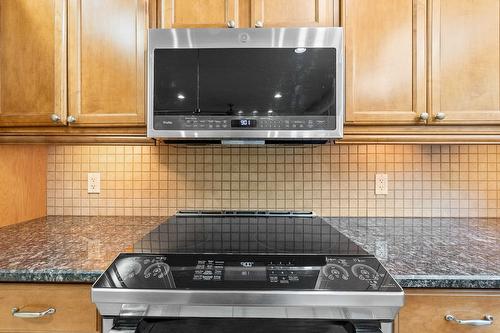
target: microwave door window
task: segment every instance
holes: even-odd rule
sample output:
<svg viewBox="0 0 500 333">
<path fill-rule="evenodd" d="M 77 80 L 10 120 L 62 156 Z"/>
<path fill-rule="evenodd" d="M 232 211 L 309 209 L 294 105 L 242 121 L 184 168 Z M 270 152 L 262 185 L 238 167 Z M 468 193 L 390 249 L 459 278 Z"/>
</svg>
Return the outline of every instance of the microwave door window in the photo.
<svg viewBox="0 0 500 333">
<path fill-rule="evenodd" d="M 335 48 L 299 49 L 276 48 L 270 49 L 243 49 L 199 49 L 199 104 L 201 115 L 271 116 L 326 116 L 335 114 Z"/>
<path fill-rule="evenodd" d="M 198 92 L 197 88 L 198 76 L 198 49 L 156 49 L 154 52 L 154 108 L 155 114 L 178 115 L 188 115 L 196 113 L 198 109 Z"/>
</svg>

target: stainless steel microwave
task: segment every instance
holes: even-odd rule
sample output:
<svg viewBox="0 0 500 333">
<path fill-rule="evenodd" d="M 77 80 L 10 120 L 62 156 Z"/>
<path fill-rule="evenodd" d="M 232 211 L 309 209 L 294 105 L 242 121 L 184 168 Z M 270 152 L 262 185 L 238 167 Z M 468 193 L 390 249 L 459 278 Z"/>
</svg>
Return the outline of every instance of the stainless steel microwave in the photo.
<svg viewBox="0 0 500 333">
<path fill-rule="evenodd" d="M 344 106 L 344 56 L 342 28 L 265 28 L 261 29 L 153 29 L 148 32 L 148 78 L 147 83 L 148 137 L 171 140 L 227 140 L 263 142 L 295 140 L 303 141 L 341 138 L 343 134 Z"/>
</svg>

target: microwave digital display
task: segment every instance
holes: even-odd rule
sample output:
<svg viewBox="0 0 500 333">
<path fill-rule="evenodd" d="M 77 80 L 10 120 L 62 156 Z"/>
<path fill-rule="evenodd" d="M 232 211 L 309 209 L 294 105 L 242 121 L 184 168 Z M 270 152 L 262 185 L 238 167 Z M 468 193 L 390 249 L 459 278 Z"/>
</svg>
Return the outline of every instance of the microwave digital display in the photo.
<svg viewBox="0 0 500 333">
<path fill-rule="evenodd" d="M 231 120 L 231 127 L 244 128 L 252 128 L 257 126 L 257 120 L 253 119 L 235 119 Z"/>
</svg>

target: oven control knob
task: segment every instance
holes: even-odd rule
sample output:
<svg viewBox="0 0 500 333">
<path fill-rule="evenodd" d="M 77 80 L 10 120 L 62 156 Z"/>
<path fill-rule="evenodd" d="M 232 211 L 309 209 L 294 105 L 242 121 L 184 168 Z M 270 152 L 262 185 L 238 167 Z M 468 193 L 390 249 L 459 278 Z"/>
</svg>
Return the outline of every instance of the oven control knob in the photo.
<svg viewBox="0 0 500 333">
<path fill-rule="evenodd" d="M 349 278 L 349 274 L 346 269 L 339 265 L 335 264 L 328 264 L 323 267 L 322 271 L 324 276 L 329 280 L 348 280 Z"/>
<path fill-rule="evenodd" d="M 175 288 L 175 282 L 173 276 L 172 271 L 169 265 L 164 262 L 158 261 L 153 263 L 145 269 L 144 274 L 144 279 L 151 279 L 156 281 L 162 284 L 162 287 L 167 288 Z"/>
<path fill-rule="evenodd" d="M 141 263 L 134 258 L 127 258 L 120 262 L 122 263 L 117 267 L 117 269 L 119 273 L 125 280 L 132 279 L 141 272 L 142 267 Z"/>
<path fill-rule="evenodd" d="M 144 277 L 147 279 L 152 278 L 156 278 L 161 279 L 170 274 L 170 267 L 168 264 L 161 262 L 155 262 L 146 268 L 144 272 Z"/>
<path fill-rule="evenodd" d="M 351 270 L 354 276 L 361 280 L 366 281 L 375 281 L 379 280 L 379 275 L 377 271 L 371 267 L 367 265 L 363 264 L 356 264 L 352 266 Z"/>
</svg>

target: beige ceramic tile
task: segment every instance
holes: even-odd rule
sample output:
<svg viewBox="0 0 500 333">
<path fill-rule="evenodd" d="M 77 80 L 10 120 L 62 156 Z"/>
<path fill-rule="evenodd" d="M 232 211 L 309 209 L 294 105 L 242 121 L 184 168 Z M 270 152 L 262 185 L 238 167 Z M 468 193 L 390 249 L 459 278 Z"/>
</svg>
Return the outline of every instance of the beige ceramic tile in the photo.
<svg viewBox="0 0 500 333">
<path fill-rule="evenodd" d="M 47 207 L 49 214 L 86 215 L 169 215 L 180 209 L 300 209 L 313 210 L 323 215 L 368 216 L 433 216 L 437 217 L 460 216 L 500 217 L 500 187 L 497 183 L 500 178 L 500 146 L 354 145 L 346 146 L 324 145 L 311 147 L 269 147 L 247 148 L 207 147 L 202 148 L 166 146 L 156 147 L 104 146 L 49 146 L 47 185 Z M 376 173 L 387 173 L 389 177 L 389 192 L 387 196 L 374 196 L 374 179 Z M 101 194 L 87 194 L 86 189 L 87 172 L 101 172 Z"/>
</svg>

